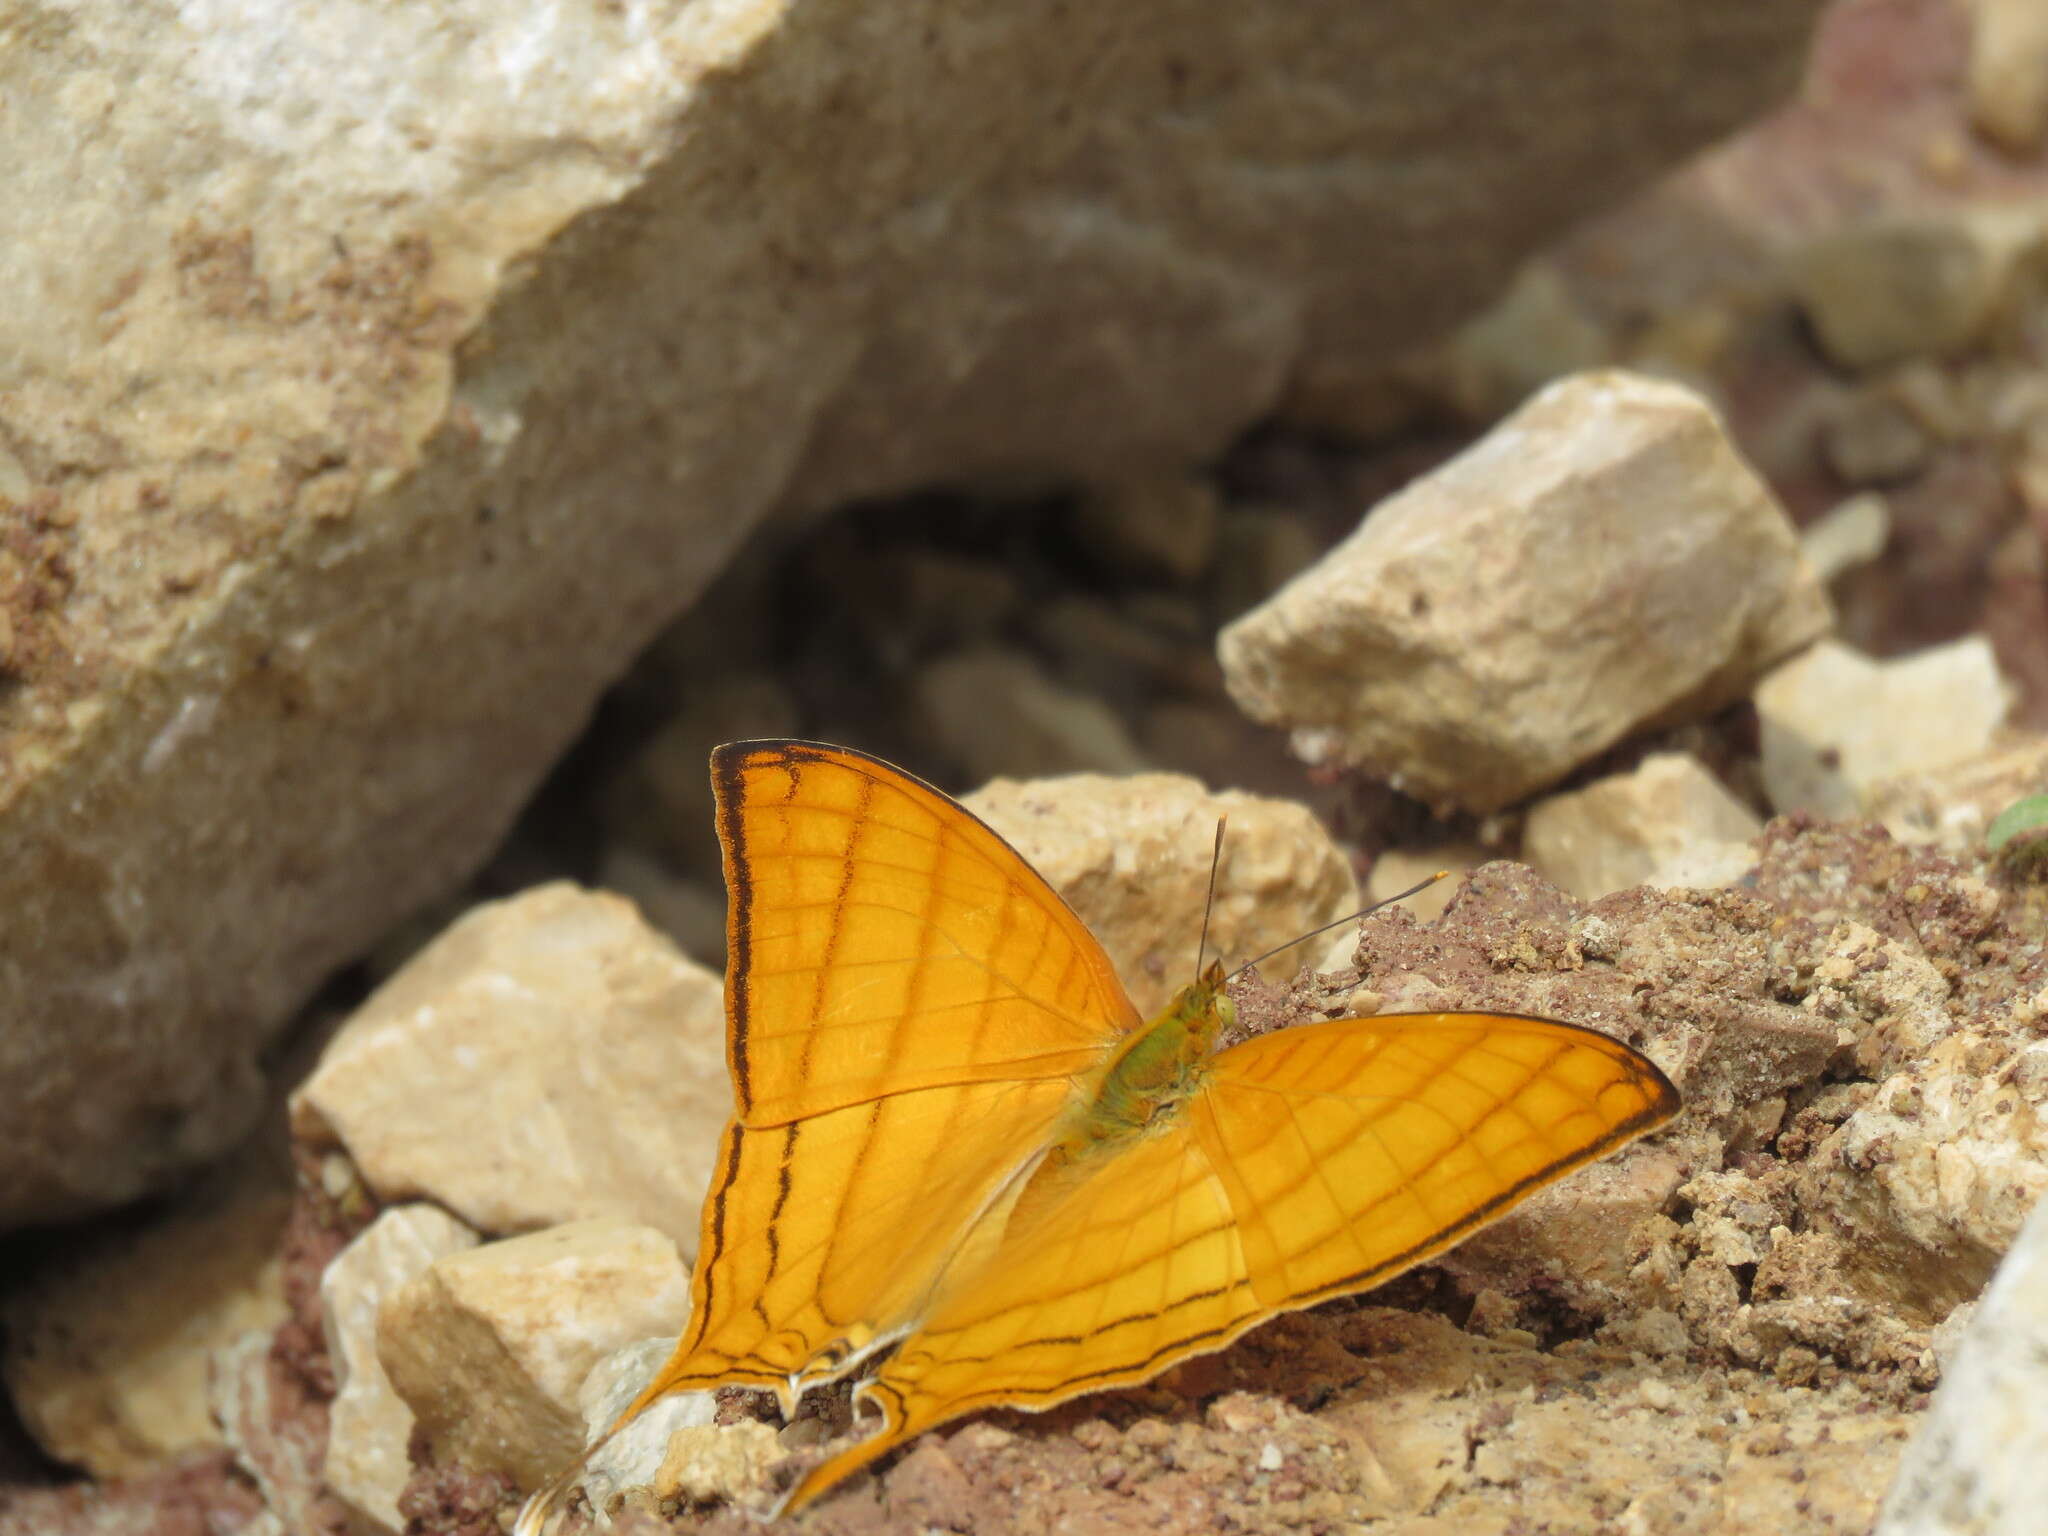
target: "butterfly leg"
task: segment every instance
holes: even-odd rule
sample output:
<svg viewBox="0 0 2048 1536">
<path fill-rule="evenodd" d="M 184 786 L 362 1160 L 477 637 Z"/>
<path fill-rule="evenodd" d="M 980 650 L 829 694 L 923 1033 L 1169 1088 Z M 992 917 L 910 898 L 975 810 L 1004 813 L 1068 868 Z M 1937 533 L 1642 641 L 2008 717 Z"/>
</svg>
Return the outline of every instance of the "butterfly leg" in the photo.
<svg viewBox="0 0 2048 1536">
<path fill-rule="evenodd" d="M 856 1412 L 861 1404 L 872 1401 L 880 1408 L 883 1423 L 873 1434 L 816 1465 L 783 1495 L 773 1512 L 773 1518 L 802 1509 L 841 1480 L 888 1453 L 927 1427 L 907 1421 L 901 1406 L 885 1386 L 872 1382 L 864 1384 L 855 1394 Z"/>
</svg>

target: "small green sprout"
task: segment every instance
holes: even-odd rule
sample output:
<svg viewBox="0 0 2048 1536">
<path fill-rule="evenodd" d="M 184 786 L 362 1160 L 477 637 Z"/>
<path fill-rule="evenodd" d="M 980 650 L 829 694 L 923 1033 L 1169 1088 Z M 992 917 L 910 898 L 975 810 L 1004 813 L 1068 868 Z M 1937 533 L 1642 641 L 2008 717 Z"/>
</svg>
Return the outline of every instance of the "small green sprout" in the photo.
<svg viewBox="0 0 2048 1536">
<path fill-rule="evenodd" d="M 1985 840 L 1988 850 L 2016 874 L 2033 875 L 2048 867 L 2048 794 L 2037 794 L 2020 799 L 1998 815 L 1986 831 Z"/>
</svg>

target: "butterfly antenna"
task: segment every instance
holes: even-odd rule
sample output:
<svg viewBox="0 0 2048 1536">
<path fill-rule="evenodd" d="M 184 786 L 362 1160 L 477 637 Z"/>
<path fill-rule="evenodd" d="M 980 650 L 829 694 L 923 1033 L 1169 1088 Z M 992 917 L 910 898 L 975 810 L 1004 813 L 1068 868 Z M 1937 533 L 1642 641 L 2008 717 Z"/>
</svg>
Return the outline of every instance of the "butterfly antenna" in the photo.
<svg viewBox="0 0 2048 1536">
<path fill-rule="evenodd" d="M 1450 871 L 1440 870 L 1401 892 L 1374 902 L 1357 911 L 1322 925 L 1283 943 L 1243 963 L 1227 974 L 1225 981 L 1231 980 L 1287 949 L 1388 906 L 1412 897 L 1448 876 Z"/>
<path fill-rule="evenodd" d="M 1207 940 L 1214 901 L 1228 816 L 1219 814 L 1217 821 L 1207 892 L 1205 899 L 1195 970 L 1197 981 L 1201 976 L 1203 958 L 1206 954 Z"/>
</svg>

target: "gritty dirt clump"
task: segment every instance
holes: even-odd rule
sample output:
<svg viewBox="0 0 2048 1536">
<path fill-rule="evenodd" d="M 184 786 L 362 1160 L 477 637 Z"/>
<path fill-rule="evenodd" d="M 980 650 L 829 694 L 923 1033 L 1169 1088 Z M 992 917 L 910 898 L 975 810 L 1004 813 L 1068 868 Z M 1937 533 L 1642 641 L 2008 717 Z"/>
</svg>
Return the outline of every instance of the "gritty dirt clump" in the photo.
<svg viewBox="0 0 2048 1536">
<path fill-rule="evenodd" d="M 398 1501 L 407 1536 L 503 1536 L 505 1516 L 518 1506 L 517 1491 L 504 1475 L 452 1463 L 419 1468 Z M 415 1447 L 415 1461 L 421 1461 L 421 1447 Z"/>
</svg>

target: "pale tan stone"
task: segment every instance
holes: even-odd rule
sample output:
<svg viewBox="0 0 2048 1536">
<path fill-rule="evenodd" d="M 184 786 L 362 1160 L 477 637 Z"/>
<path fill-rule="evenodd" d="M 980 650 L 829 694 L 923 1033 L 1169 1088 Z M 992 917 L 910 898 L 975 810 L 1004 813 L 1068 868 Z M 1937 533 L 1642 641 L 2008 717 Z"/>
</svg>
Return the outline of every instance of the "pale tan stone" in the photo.
<svg viewBox="0 0 2048 1536">
<path fill-rule="evenodd" d="M 2034 0 L 1971 0 L 1972 30 L 1967 102 L 1973 125 L 2007 149 L 2018 154 L 2038 153 L 2048 138 L 2048 9 Z"/>
<path fill-rule="evenodd" d="M 321 1275 L 322 1318 L 338 1391 L 331 1408 L 323 1476 L 327 1487 L 347 1508 L 359 1531 L 396 1533 L 405 1527 L 397 1502 L 413 1470 L 407 1449 L 415 1417 L 392 1387 L 376 1352 L 379 1307 L 439 1259 L 477 1246 L 476 1231 L 431 1204 L 415 1203 L 390 1208 L 352 1241 Z"/>
<path fill-rule="evenodd" d="M 651 1486 L 656 1498 L 700 1502 L 731 1499 L 763 1487 L 768 1469 L 786 1454 L 773 1427 L 757 1421 L 745 1420 L 729 1425 L 685 1426 L 673 1432 Z"/>
<path fill-rule="evenodd" d="M 237 1468 L 257 1488 L 264 1508 L 246 1529 L 248 1536 L 291 1536 L 323 1526 L 333 1515 L 325 1495 L 322 1473 L 327 1444 L 318 1418 L 296 1411 L 296 1393 L 275 1359 L 271 1332 L 249 1332 L 217 1352 L 209 1384 L 209 1403 Z"/>
<path fill-rule="evenodd" d="M 1359 903 L 1347 860 L 1310 812 L 1300 805 L 1236 792 L 1210 793 L 1197 781 L 1180 775 L 1149 774 L 1125 778 L 1085 775 L 1026 782 L 997 779 L 963 801 L 1011 843 L 1069 903 L 1106 949 L 1140 1013 L 1150 1016 L 1196 975 L 1196 953 L 1219 816 L 1229 817 L 1209 933 L 1211 955 L 1232 966 L 1353 910 Z M 1322 950 L 1307 948 L 1273 962 L 1286 971 L 1315 958 Z"/>
<path fill-rule="evenodd" d="M 378 990 L 338 1034 L 292 1101 L 294 1126 L 308 1141 L 342 1144 L 380 1199 L 434 1199 L 485 1233 L 510 1233 L 598 1215 L 653 1225 L 694 1254 L 698 1213 L 731 1097 L 725 1064 L 721 978 L 681 956 L 622 899 L 562 883 L 472 910 Z"/>
<path fill-rule="evenodd" d="M 588 1372 L 578 1392 L 577 1403 L 592 1450 L 570 1486 L 582 1488 L 593 1509 L 604 1511 L 658 1502 L 653 1491 L 673 1438 L 681 1431 L 712 1426 L 717 1409 L 717 1394 L 712 1391 L 671 1393 L 651 1403 L 607 1440 L 602 1440 L 676 1350 L 674 1336 L 655 1336 L 622 1346 L 599 1360 Z"/>
<path fill-rule="evenodd" d="M 1487 298 L 1521 254 L 1789 92 L 1817 0 L 1659 1 L 1488 28 L 1434 5 L 1259 7 L 1153 0 L 1087 7 L 697 3 L 182 5 L 164 0 L 8 7 L 0 162 L 33 169 L 0 208 L 0 394 L 8 403 L 0 491 L 27 520 L 35 599 L 10 608 L 0 718 L 0 1072 L 0 1223 L 115 1205 L 229 1147 L 254 1117 L 264 1048 L 318 982 L 476 866 L 621 669 L 771 511 L 1003 475 L 1070 482 L 1207 461 L 1271 409 L 1286 380 L 1414 345 Z M 1511 79 L 1514 131 L 1488 131 Z"/>
<path fill-rule="evenodd" d="M 1955 1029 L 1949 981 L 1911 941 L 1887 937 L 1869 926 L 1854 922 L 1837 925 L 1828 935 L 1826 951 L 1817 964 L 1806 1010 L 1818 1018 L 1837 1021 L 1855 1036 L 1854 1055 L 1860 1075 L 1876 1080 L 1913 1066 L 1938 1041 Z M 1980 882 L 1966 879 L 1956 882 L 1959 891 L 1975 886 L 1982 900 L 1996 901 L 1997 893 Z"/>
<path fill-rule="evenodd" d="M 1801 531 L 1801 549 L 1822 582 L 1830 581 L 1879 557 L 1890 540 L 1892 518 L 1888 501 L 1878 492 L 1864 492 L 1841 502 Z"/>
<path fill-rule="evenodd" d="M 1762 828 L 1762 820 L 1731 794 L 1695 757 L 1680 752 L 1649 756 L 1632 772 L 1609 776 L 1572 792 L 1548 797 L 1532 807 L 1524 827 L 1523 857 L 1573 896 L 1589 901 L 1633 885 L 1713 887 L 1729 884 L 1755 862 L 1748 843 Z"/>
<path fill-rule="evenodd" d="M 1441 872 L 1445 877 L 1405 898 L 1404 904 L 1419 920 L 1428 921 L 1438 917 L 1456 896 L 1464 875 L 1497 855 L 1475 842 L 1457 842 L 1416 849 L 1388 849 L 1375 859 L 1367 879 L 1364 900 L 1382 903 Z"/>
<path fill-rule="evenodd" d="M 1957 762 L 1875 783 L 1863 796 L 1866 812 L 1882 821 L 1895 838 L 1913 843 L 1930 843 L 1954 854 L 1973 854 L 1983 849 L 1985 833 L 1996 817 L 2019 799 L 2048 792 L 2048 733 L 2007 729 L 1996 734 L 1984 752 Z"/>
<path fill-rule="evenodd" d="M 1815 1217 L 1845 1234 L 1867 1288 L 1932 1317 L 1974 1296 L 2012 1245 L 2031 1209 L 2048 1190 L 2048 1043 L 2030 1043 L 2015 1053 L 2010 1042 L 1962 1029 L 1937 1042 L 1921 1061 L 1881 1081 L 1874 1095 L 1835 1132 L 1824 1150 L 1830 1171 L 1813 1179 L 1801 1202 Z"/>
<path fill-rule="evenodd" d="M 1744 693 L 1769 666 L 1822 633 L 1830 622 L 1825 598 L 1776 499 L 1738 455 L 1708 403 L 1680 386 L 1606 371 L 1567 379 L 1546 389 L 1476 446 L 1387 500 L 1332 554 L 1223 632 L 1218 646 L 1232 697 L 1255 719 L 1290 730 L 1297 754 L 1313 763 L 1363 768 L 1420 797 L 1486 813 L 1552 783 L 1635 729 L 1705 711 Z"/>
<path fill-rule="evenodd" d="M 2010 706 L 2012 694 L 1987 640 L 1970 637 L 1903 657 L 1877 661 L 1837 642 L 1823 642 L 1772 673 L 1756 689 L 1765 788 L 1776 811 L 1808 810 L 1838 818 L 1858 815 L 1882 781 L 1935 771 L 1979 757 L 1989 748 Z"/>
<path fill-rule="evenodd" d="M 1945 1364 L 1942 1383 L 1905 1452 L 1885 1502 L 1874 1536 L 2028 1536 L 2048 1506 L 2048 1205 L 2040 1205 L 2028 1218 L 1959 1335 Z"/>
<path fill-rule="evenodd" d="M 0 1375 L 24 1426 L 48 1455 L 106 1479 L 141 1473 L 185 1451 L 221 1442 L 209 1405 L 209 1376 L 217 1353 L 249 1333 L 267 1334 L 285 1317 L 279 1258 L 291 1196 L 290 1172 L 279 1147 L 253 1145 L 146 1222 L 82 1249 L 6 1295 Z"/>
<path fill-rule="evenodd" d="M 708 965 L 722 962 L 727 944 L 725 891 L 715 869 L 697 877 L 679 875 L 669 862 L 629 844 L 615 844 L 604 851 L 597 872 L 597 886 L 629 899 L 648 922 L 675 943 L 687 957 L 700 958 Z"/>
<path fill-rule="evenodd" d="M 2008 303 L 2024 273 L 2041 259 L 2042 215 L 2023 208 L 1989 207 L 1882 215 L 1832 229 L 1804 248 L 1792 265 L 1792 276 L 1800 301 L 1828 355 L 1846 367 L 1860 368 L 1959 351 L 1980 337 Z"/>
<path fill-rule="evenodd" d="M 1905 405 L 1881 388 L 1849 394 L 1836 408 L 1826 414 L 1820 440 L 1821 452 L 1835 475 L 1851 486 L 1883 485 L 1912 479 L 1925 469 L 1934 449 L 1928 434 Z M 1801 532 L 1810 558 L 1820 563 L 1814 537 L 1822 525 L 1816 522 Z M 1863 498 L 1854 496 L 1846 505 L 1857 506 Z"/>
<path fill-rule="evenodd" d="M 411 1410 L 440 1457 L 503 1472 L 525 1491 L 539 1487 L 571 1462 L 585 1445 L 582 1389 L 594 1366 L 621 1346 L 655 1335 L 677 1336 L 688 1313 L 688 1280 L 672 1241 L 653 1228 L 603 1220 L 572 1223 L 441 1258 L 379 1309 L 378 1354 L 394 1390 Z"/>
<path fill-rule="evenodd" d="M 1555 266 L 1540 259 L 1525 264 L 1506 291 L 1486 310 L 1456 331 L 1435 360 L 1443 375 L 1440 386 L 1467 419 L 1489 422 L 1509 413 L 1539 389 L 1557 378 L 1602 366 L 1611 360 L 1613 346 L 1608 334 L 1576 298 Z"/>
</svg>

